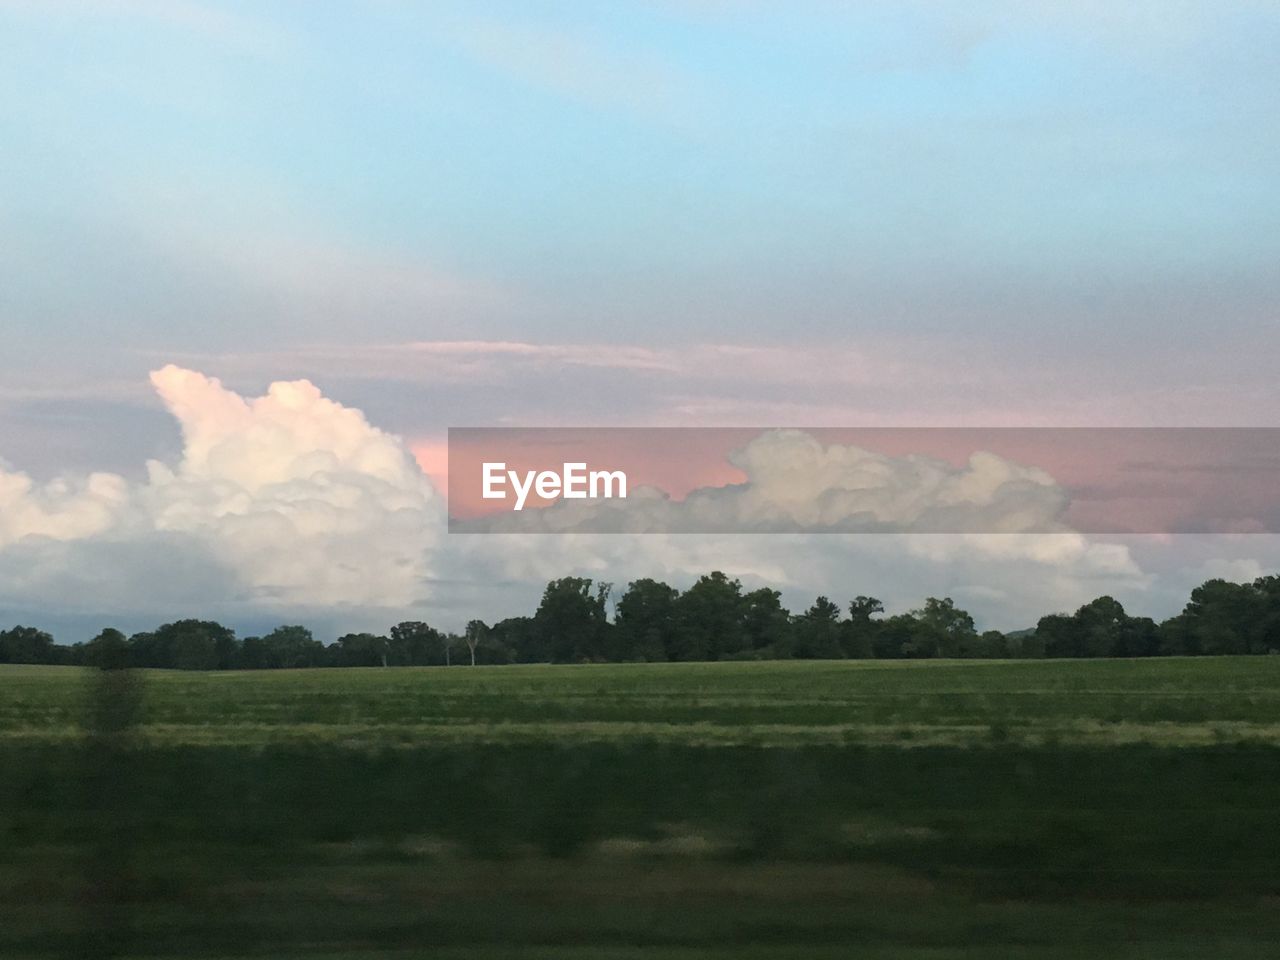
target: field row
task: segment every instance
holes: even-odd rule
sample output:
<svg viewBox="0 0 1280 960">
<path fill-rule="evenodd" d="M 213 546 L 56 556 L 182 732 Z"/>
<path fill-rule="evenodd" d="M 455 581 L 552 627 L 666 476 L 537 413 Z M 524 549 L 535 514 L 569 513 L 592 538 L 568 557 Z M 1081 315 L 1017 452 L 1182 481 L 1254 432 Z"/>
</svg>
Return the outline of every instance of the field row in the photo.
<svg viewBox="0 0 1280 960">
<path fill-rule="evenodd" d="M 383 729 L 393 742 L 420 733 L 447 739 L 488 739 L 490 726 L 502 725 L 502 737 L 560 736 L 567 728 L 588 737 L 675 736 L 694 742 L 772 742 L 797 736 L 815 742 L 958 742 L 995 734 L 1038 743 L 1060 737 L 1076 742 L 1272 742 L 1280 716 L 1280 656 L 1120 661 L 670 664 L 310 670 L 220 673 L 138 672 L 143 691 L 139 721 L 162 738 L 201 739 L 191 728 L 234 727 L 227 735 L 259 740 L 268 729 L 289 737 L 313 738 L 317 727 L 332 727 L 335 735 L 362 737 L 370 726 Z M 43 731 L 59 737 L 80 724 L 94 692 L 92 670 L 0 666 L 0 733 Z"/>
</svg>

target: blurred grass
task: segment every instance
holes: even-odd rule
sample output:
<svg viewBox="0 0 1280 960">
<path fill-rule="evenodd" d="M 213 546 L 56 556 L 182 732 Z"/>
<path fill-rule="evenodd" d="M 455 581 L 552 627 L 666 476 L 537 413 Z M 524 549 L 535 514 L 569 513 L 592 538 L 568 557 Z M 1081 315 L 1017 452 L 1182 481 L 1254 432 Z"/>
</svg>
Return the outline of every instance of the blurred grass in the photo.
<svg viewBox="0 0 1280 960">
<path fill-rule="evenodd" d="M 701 664 L 306 671 L 212 674 L 142 671 L 138 712 L 108 738 L 84 728 L 103 715 L 98 675 L 69 668 L 0 667 L 0 956 L 527 957 L 845 957 L 923 958 L 1256 957 L 1280 955 L 1280 749 L 1280 657 L 1151 661 Z"/>
</svg>

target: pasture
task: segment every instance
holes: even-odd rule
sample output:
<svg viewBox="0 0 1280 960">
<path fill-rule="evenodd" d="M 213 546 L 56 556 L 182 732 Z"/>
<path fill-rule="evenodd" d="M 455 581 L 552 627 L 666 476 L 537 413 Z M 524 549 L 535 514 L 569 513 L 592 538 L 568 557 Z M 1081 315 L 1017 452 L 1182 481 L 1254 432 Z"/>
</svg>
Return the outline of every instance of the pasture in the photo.
<svg viewBox="0 0 1280 960">
<path fill-rule="evenodd" d="M 0 956 L 404 957 L 633 958 L 870 956 L 880 958 L 1265 957 L 1280 945 L 1280 657 L 1130 661 L 816 662 L 360 669 L 218 673 L 138 672 L 124 686 L 73 668 L 0 666 Z"/>
</svg>

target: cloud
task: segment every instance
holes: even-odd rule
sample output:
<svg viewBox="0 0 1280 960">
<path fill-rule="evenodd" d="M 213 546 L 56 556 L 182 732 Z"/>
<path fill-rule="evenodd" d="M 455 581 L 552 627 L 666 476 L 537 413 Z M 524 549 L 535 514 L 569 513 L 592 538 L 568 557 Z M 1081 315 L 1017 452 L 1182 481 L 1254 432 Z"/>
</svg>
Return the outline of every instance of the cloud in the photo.
<svg viewBox="0 0 1280 960">
<path fill-rule="evenodd" d="M 1101 542 L 1072 533 L 848 536 L 678 534 L 446 535 L 444 504 L 399 437 L 374 427 L 360 411 L 326 397 L 310 381 L 273 382 L 261 396 L 240 395 L 210 376 L 168 365 L 152 374 L 153 385 L 182 430 L 182 453 L 164 463 L 152 461 L 142 482 L 102 473 L 41 483 L 18 471 L 0 469 L 0 610 L 45 622 L 80 614 L 85 637 L 100 627 L 102 616 L 141 627 L 165 618 L 195 614 L 259 626 L 286 617 L 332 629 L 381 629 L 401 618 L 418 617 L 452 628 L 475 616 L 493 619 L 531 611 L 546 579 L 574 573 L 617 582 L 655 575 L 682 587 L 707 570 L 722 569 L 748 584 L 780 587 L 789 606 L 801 608 L 820 592 L 841 600 L 860 593 L 879 595 L 893 611 L 915 606 L 927 595 L 956 597 L 986 626 L 1022 628 L 1046 611 L 1076 607 L 1102 593 L 1112 593 L 1138 612 L 1166 615 L 1177 609 L 1211 562 L 1230 553 L 1274 565 L 1277 537 L 1235 538 L 1228 552 L 1219 538 L 1196 538 L 1196 562 L 1179 565 L 1174 548 L 1142 540 L 1143 564 L 1125 542 Z M 852 448 L 823 447 L 804 435 L 783 431 L 744 447 L 739 463 L 757 485 L 754 493 L 730 491 L 707 512 L 737 519 L 799 509 L 815 496 L 836 520 L 868 510 L 907 519 L 960 505 L 972 515 L 1051 517 L 1057 492 L 1050 479 L 1006 461 L 982 457 L 957 466 L 870 455 Z M 1228 568 L 1239 575 L 1262 567 L 1244 561 Z"/>
<path fill-rule="evenodd" d="M 113 545 L 122 554 L 136 554 L 139 544 L 154 544 L 160 553 L 187 550 L 220 566 L 234 596 L 248 603 L 287 606 L 397 606 L 417 603 L 432 572 L 428 560 L 441 529 L 443 509 L 435 492 L 399 439 L 370 425 L 361 413 L 325 398 L 310 381 L 274 382 L 264 396 L 247 400 L 203 374 L 170 365 L 151 374 L 153 386 L 183 431 L 183 456 L 175 466 L 151 460 L 146 483 L 131 485 L 120 476 L 98 473 L 79 483 L 63 478 L 38 486 L 23 474 L 0 472 L 0 546 L 20 546 L 32 557 L 44 541 L 43 561 L 36 566 L 46 580 L 85 583 L 77 568 Z M 85 550 L 49 549 L 48 541 L 82 542 Z M 141 601 L 148 587 L 164 589 L 164 581 L 133 585 Z M 102 595 L 69 602 L 101 602 Z M 119 577 L 112 577 L 112 589 L 120 589 Z"/>
<path fill-rule="evenodd" d="M 1068 503 L 1067 493 L 1048 473 L 987 452 L 975 452 L 962 467 L 921 455 L 892 456 L 845 444 L 825 445 L 806 432 L 792 429 L 764 432 L 730 455 L 729 461 L 746 476 L 742 483 L 698 488 L 677 502 L 654 488 L 635 488 L 626 499 L 558 501 L 545 509 L 497 513 L 458 524 L 460 529 L 534 532 L 723 533 L 779 532 L 859 533 L 1058 532 L 1066 529 L 1059 520 Z"/>
<path fill-rule="evenodd" d="M 444 339 L 322 344 L 238 353 L 178 353 L 189 366 L 213 365 L 235 377 L 261 380 L 283 369 L 338 385 L 414 441 L 441 440 L 446 426 L 460 424 L 614 426 L 790 424 L 804 426 L 1271 426 L 1268 414 L 1280 396 L 1272 371 L 1278 355 L 1274 336 L 1221 333 L 1222 350 L 1209 355 L 1177 340 L 1151 344 L 1142 350 L 1122 341 L 1096 340 L 1090 353 L 1048 335 L 999 343 L 957 336 L 874 335 L 812 343 L 736 344 L 712 341 L 645 343 L 571 341 L 554 343 L 514 339 Z"/>
<path fill-rule="evenodd" d="M 384 348 L 374 348 L 374 352 L 392 352 L 401 357 L 407 355 L 417 361 L 434 362 L 468 376 L 479 370 L 494 371 L 496 363 L 599 368 L 619 370 L 677 372 L 683 367 L 674 352 L 640 346 L 620 344 L 538 344 L 521 341 L 464 341 L 439 340 L 411 342 Z"/>
<path fill-rule="evenodd" d="M 1068 501 L 1065 493 L 1046 472 L 988 453 L 976 452 L 959 468 L 937 459 L 915 455 L 895 457 L 848 445 L 824 445 L 800 430 L 778 430 L 760 436 L 730 458 L 748 476 L 748 483 L 734 488 L 715 512 L 754 523 L 792 525 L 816 529 L 892 528 L 902 532 L 970 531 L 1021 532 L 1054 528 Z M 718 497 L 708 492 L 713 504 Z"/>
<path fill-rule="evenodd" d="M 684 378 L 697 377 L 708 383 L 748 380 L 755 383 L 782 384 L 812 383 L 815 379 L 846 383 L 853 381 L 883 383 L 907 371 L 902 359 L 853 347 L 829 344 L 820 348 L 788 345 L 754 346 L 713 342 L 654 347 L 632 344 L 606 343 L 536 343 L 525 341 L 471 340 L 436 340 L 411 342 L 361 350 L 371 363 L 381 361 L 404 372 L 410 363 L 420 370 L 422 362 L 440 366 L 440 374 L 502 376 L 521 368 L 545 369 L 586 368 Z M 917 358 L 916 373 L 923 361 Z"/>
<path fill-rule="evenodd" d="M 1250 557 L 1246 558 L 1212 558 L 1200 567 L 1204 579 L 1224 579 L 1235 582 L 1250 582 L 1264 576 L 1268 573 L 1257 559 Z"/>
<path fill-rule="evenodd" d="M 75 540 L 100 534 L 114 526 L 129 504 L 129 489 L 123 478 L 110 473 L 93 473 L 85 479 L 59 478 L 44 484 L 36 484 L 27 474 L 0 469 L 0 549 L 31 535 L 56 540 Z"/>
<path fill-rule="evenodd" d="M 264 396 L 248 401 L 201 374 L 171 366 L 151 374 L 158 393 L 183 426 L 184 456 L 176 471 L 156 462 L 149 464 L 150 481 L 143 491 L 147 511 L 158 530 L 186 532 L 207 539 L 228 564 L 241 571 L 258 595 L 286 602 L 386 606 L 416 602 L 428 573 L 428 548 L 437 536 L 442 508 L 430 484 L 399 439 L 372 427 L 360 412 L 327 399 L 308 381 L 273 383 Z"/>
</svg>

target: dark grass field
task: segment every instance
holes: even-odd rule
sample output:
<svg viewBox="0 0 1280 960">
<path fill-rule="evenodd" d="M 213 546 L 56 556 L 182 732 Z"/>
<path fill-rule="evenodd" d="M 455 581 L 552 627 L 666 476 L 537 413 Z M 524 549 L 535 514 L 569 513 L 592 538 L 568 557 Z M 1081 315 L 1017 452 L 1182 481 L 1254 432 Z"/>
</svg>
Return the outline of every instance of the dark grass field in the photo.
<svg viewBox="0 0 1280 960">
<path fill-rule="evenodd" d="M 779 663 L 359 670 L 202 674 L 147 672 L 125 676 L 55 668 L 0 667 L 0 957 L 273 957 L 754 958 L 1262 958 L 1280 954 L 1280 658 L 1070 662 Z"/>
</svg>

